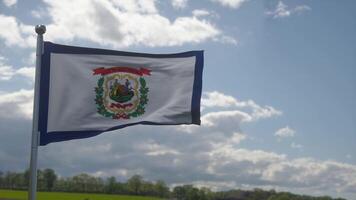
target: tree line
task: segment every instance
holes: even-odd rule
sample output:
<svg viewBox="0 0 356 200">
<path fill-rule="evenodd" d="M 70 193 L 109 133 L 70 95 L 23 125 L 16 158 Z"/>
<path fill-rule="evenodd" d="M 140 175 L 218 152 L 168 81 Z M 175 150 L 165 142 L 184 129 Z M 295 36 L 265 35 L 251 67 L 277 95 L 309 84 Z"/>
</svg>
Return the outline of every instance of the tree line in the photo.
<svg viewBox="0 0 356 200">
<path fill-rule="evenodd" d="M 298 195 L 287 192 L 277 192 L 273 190 L 266 191 L 261 189 L 247 190 L 234 190 L 215 192 L 206 187 L 199 188 L 192 185 L 178 185 L 171 189 L 167 185 L 163 180 L 158 180 L 154 182 L 144 180 L 142 176 L 138 175 L 134 175 L 125 182 L 117 181 L 115 177 L 102 178 L 83 173 L 70 177 L 58 177 L 58 176 L 53 169 L 46 169 L 42 170 L 38 170 L 38 181 L 37 186 L 38 191 L 77 192 L 84 193 L 94 193 L 117 194 L 129 195 L 152 196 L 160 197 L 165 199 L 186 200 L 346 200 L 341 198 L 334 199 L 327 196 L 319 197 L 315 197 L 304 195 Z M 0 171 L 0 188 L 4 189 L 21 190 L 27 190 L 29 183 L 29 170 L 22 172 L 4 172 Z"/>
</svg>

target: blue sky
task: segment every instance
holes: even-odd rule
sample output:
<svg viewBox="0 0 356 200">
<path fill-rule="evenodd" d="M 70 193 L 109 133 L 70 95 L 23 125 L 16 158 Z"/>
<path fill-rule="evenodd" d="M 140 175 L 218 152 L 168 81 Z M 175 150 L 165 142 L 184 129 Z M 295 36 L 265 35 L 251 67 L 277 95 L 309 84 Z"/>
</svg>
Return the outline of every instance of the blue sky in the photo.
<svg viewBox="0 0 356 200">
<path fill-rule="evenodd" d="M 111 176 L 124 180 L 137 172 L 150 180 L 163 179 L 173 186 L 177 184 L 192 183 L 218 189 L 262 187 L 316 195 L 325 194 L 356 199 L 356 122 L 356 37 L 356 3 L 351 0 L 338 1 L 324 0 L 268 0 L 264 1 L 246 0 L 175 0 L 87 1 L 37 1 L 5 0 L 0 3 L 0 170 L 24 170 L 28 165 L 32 109 L 35 41 L 34 24 L 47 24 L 45 39 L 63 44 L 155 53 L 166 53 L 200 49 L 205 50 L 205 57 L 201 127 L 176 127 L 172 130 L 166 127 L 137 126 L 108 133 L 89 139 L 52 144 L 40 148 L 39 164 L 41 168 L 51 167 L 63 176 L 86 172 L 94 175 Z"/>
</svg>

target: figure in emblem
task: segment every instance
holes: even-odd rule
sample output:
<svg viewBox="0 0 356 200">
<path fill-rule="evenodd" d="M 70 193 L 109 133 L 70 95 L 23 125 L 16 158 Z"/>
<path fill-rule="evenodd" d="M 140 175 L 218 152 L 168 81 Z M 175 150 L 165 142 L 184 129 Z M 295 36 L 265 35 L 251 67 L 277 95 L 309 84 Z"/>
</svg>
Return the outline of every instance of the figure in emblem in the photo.
<svg viewBox="0 0 356 200">
<path fill-rule="evenodd" d="M 115 79 L 115 80 L 111 87 L 110 88 L 110 93 L 109 95 L 111 99 L 119 103 L 124 103 L 130 101 L 134 95 L 134 93 L 132 89 L 130 81 L 127 78 L 124 84 L 119 83 L 118 79 Z"/>
</svg>

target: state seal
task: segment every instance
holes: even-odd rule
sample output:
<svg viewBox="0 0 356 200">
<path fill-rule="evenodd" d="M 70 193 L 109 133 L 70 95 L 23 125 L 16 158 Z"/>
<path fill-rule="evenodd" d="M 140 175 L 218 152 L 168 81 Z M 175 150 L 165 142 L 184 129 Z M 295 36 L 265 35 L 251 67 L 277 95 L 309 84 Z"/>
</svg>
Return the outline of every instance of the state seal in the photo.
<svg viewBox="0 0 356 200">
<path fill-rule="evenodd" d="M 95 102 L 98 113 L 103 116 L 114 119 L 129 119 L 143 115 L 145 112 L 145 107 L 148 102 L 148 95 L 149 89 L 144 76 L 150 76 L 150 70 L 145 68 L 119 67 L 106 68 L 102 67 L 93 70 L 93 75 L 101 75 L 97 81 L 97 85 L 95 88 Z"/>
</svg>

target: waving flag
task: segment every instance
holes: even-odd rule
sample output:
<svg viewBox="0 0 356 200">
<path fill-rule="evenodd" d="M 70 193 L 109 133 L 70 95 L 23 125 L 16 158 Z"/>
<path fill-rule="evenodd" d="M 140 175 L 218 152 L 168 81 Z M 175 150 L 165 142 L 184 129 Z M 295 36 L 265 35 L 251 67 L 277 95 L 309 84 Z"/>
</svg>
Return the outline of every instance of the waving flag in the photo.
<svg viewBox="0 0 356 200">
<path fill-rule="evenodd" d="M 195 51 L 173 54 L 147 54 L 67 46 L 44 42 L 44 51 L 42 56 L 40 88 L 40 106 L 39 119 L 40 145 L 67 140 L 91 137 L 103 132 L 118 129 L 135 124 L 158 125 L 200 124 L 200 102 L 202 86 L 203 52 Z"/>
</svg>

